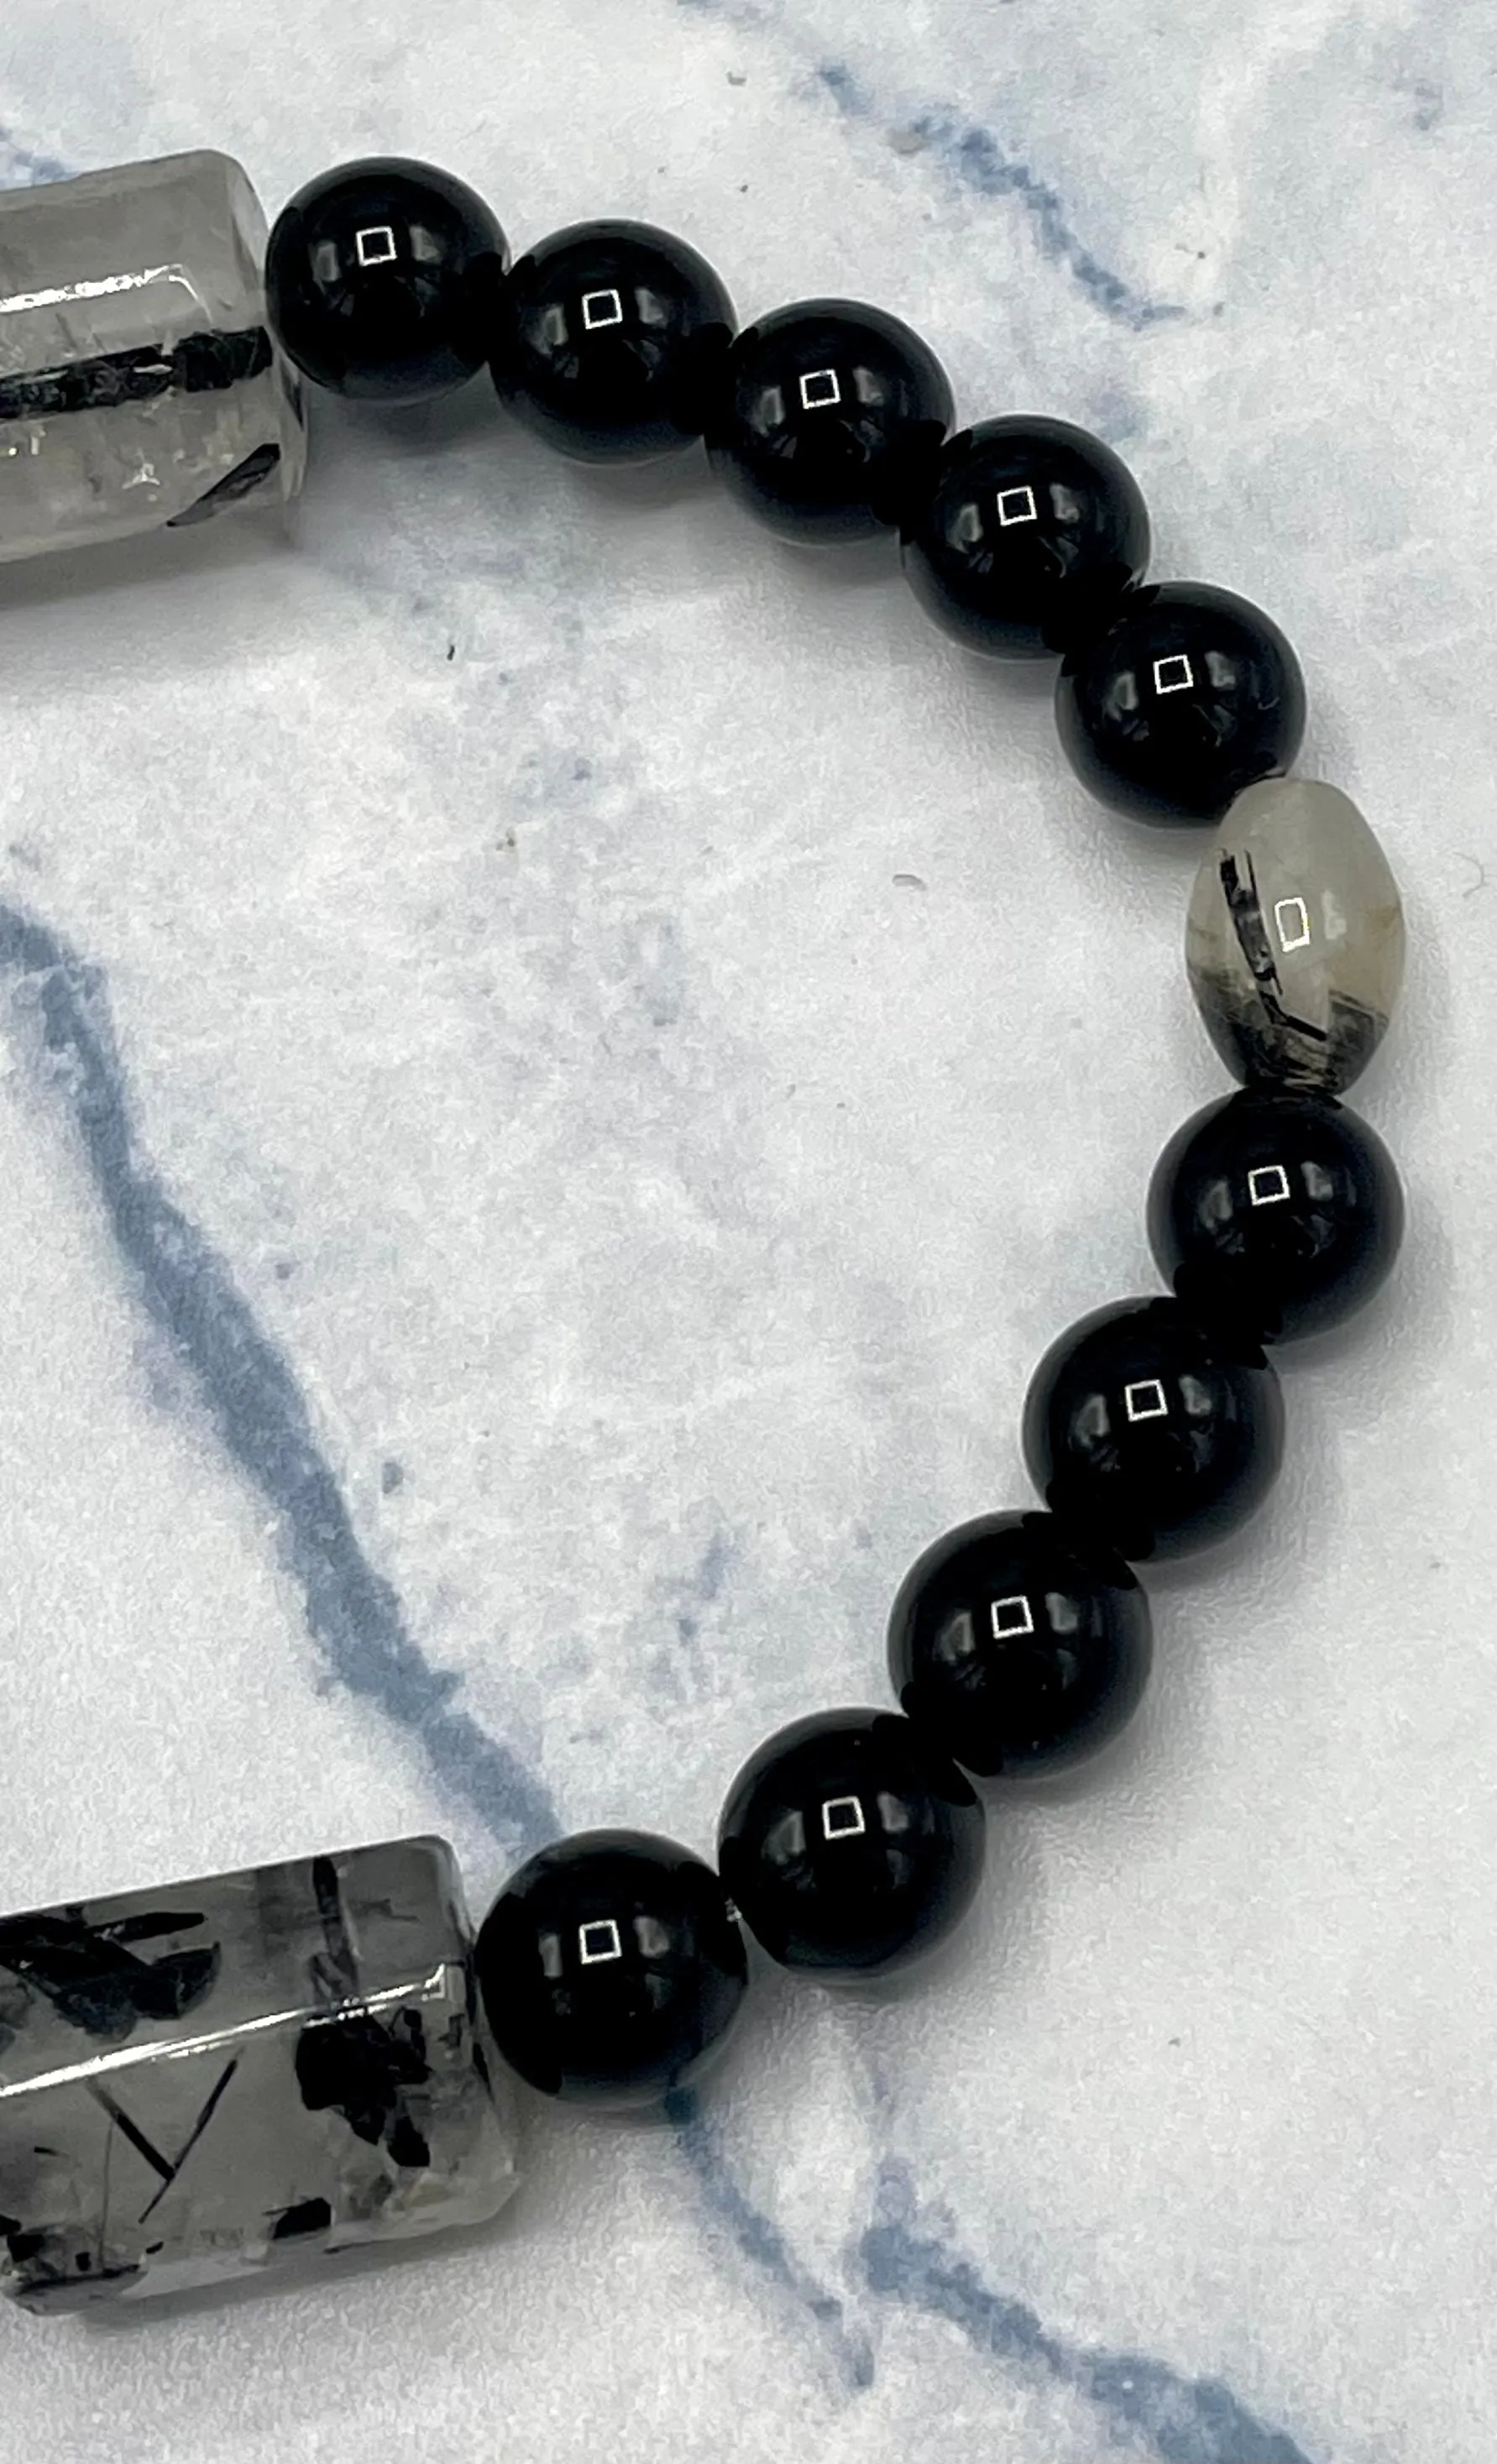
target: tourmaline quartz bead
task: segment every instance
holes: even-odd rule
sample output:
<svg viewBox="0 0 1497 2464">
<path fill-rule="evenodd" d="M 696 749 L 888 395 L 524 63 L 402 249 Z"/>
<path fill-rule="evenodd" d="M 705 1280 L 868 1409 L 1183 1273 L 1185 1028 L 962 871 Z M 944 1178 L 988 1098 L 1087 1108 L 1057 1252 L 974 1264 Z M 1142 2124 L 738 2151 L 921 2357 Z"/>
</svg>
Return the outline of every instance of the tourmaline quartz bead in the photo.
<svg viewBox="0 0 1497 2464">
<path fill-rule="evenodd" d="M 392 2242 L 487 2218 L 517 2184 L 511 2100 L 478 2017 L 471 1938 L 451 1850 L 439 1839 L 415 1838 L 0 1920 L 0 2281 L 28 2307 L 63 2309 L 262 2274 L 365 2243 Z"/>
<path fill-rule="evenodd" d="M 1273 1082 L 1339 1094 L 1361 1074 L 1385 1034 L 1401 987 L 1405 957 L 1404 916 L 1398 887 L 1378 840 L 1352 800 L 1328 783 L 1293 778 L 1261 781 L 1236 798 L 1197 876 L 1188 914 L 1185 955 L 1191 986 L 1211 1039 L 1229 1068 L 1244 1082 Z"/>
<path fill-rule="evenodd" d="M 438 397 L 469 380 L 487 358 L 507 254 L 504 233 L 488 205 L 461 181 L 433 165 L 402 158 L 369 158 L 323 173 L 302 187 L 279 214 L 270 235 L 265 274 L 271 319 L 284 350 L 313 383 L 346 396 L 406 406 Z"/>
<path fill-rule="evenodd" d="M 1386 1281 L 1401 1244 L 1404 1212 L 1399 1177 L 1385 1146 L 1367 1123 L 1331 1098 L 1294 1089 L 1248 1089 L 1209 1106 L 1183 1126 L 1158 1160 L 1149 1193 L 1149 1230 L 1156 1260 L 1179 1299 L 1197 1313 L 1233 1325 L 1266 1344 L 1325 1332 L 1359 1310 Z"/>
<path fill-rule="evenodd" d="M 719 1870 L 746 1924 L 769 1957 L 788 1968 L 826 1978 L 880 1976 L 903 1968 L 931 1951 L 966 1913 L 981 1877 L 984 1837 L 983 1813 L 969 1781 L 936 1742 L 907 1719 L 871 1709 L 823 1712 L 793 1724 L 765 1742 L 740 1771 L 727 1797 L 719 1827 Z"/>
<path fill-rule="evenodd" d="M 824 543 L 856 540 L 897 524 L 928 484 L 936 453 L 950 428 L 955 407 L 948 380 L 932 349 L 902 320 L 871 306 L 836 299 L 816 299 L 786 306 L 760 319 L 735 338 L 707 424 L 708 453 L 731 495 L 772 530 L 790 540 Z"/>
<path fill-rule="evenodd" d="M 1183 1555 L 1231 1534 L 1263 1505 L 1281 1467 L 1284 1437 L 1283 1398 L 1275 1372 L 1254 1341 L 1199 1320 L 1173 1299 L 1138 1300 L 1106 1306 L 1071 1328 L 1052 1346 L 1034 1374 L 1024 1409 L 1024 1448 L 1031 1475 L 1052 1511 L 1132 1561 Z"/>
<path fill-rule="evenodd" d="M 1013 415 L 984 422 L 950 439 L 941 453 L 930 487 L 907 517 L 900 540 L 904 571 L 918 600 L 934 621 L 967 649 L 1009 659 L 1037 659 L 1064 651 L 1097 624 L 1124 590 L 1141 582 L 1149 558 L 1150 527 L 1143 496 L 1127 465 L 1100 440 L 1065 421 Z"/>
<path fill-rule="evenodd" d="M 747 1983 L 746 1947 L 722 1885 L 709 1866 L 672 1840 L 627 1830 L 580 1834 L 539 1852 L 502 1889 L 480 1928 L 476 1958 L 482 1996 L 495 2039 L 511 2066 L 536 2089 L 567 2101 L 616 2110 L 648 2105 L 694 2081 L 722 2050 L 742 2004 Z"/>
<path fill-rule="evenodd" d="M 203 150 L 0 194 L 0 561 L 204 520 L 237 506 L 275 503 L 296 495 L 304 474 L 305 440 L 297 385 L 267 328 L 261 271 L 265 219 L 243 170 L 225 155 Z"/>
<path fill-rule="evenodd" d="M 712 267 L 690 245 L 660 230 L 627 220 L 603 220 L 569 227 L 544 239 L 516 261 L 503 288 L 492 364 L 496 388 L 515 417 L 569 458 L 595 463 L 648 461 L 679 450 L 702 435 L 710 394 L 732 339 L 735 313 L 728 293 Z"/>
<path fill-rule="evenodd" d="M 947 1532 L 920 1556 L 900 1587 L 891 1617 L 888 1642 L 891 1679 L 905 1713 L 964 1768 L 987 1777 L 1002 1772 L 1059 1772 L 1087 1760 L 1120 1732 L 1143 1700 L 1152 1660 L 1152 1629 L 1147 1595 L 1126 1562 L 1049 1514 L 1006 1512 L 981 1517 Z"/>
<path fill-rule="evenodd" d="M 1280 628 L 1249 602 L 1212 584 L 1176 581 L 1127 593 L 1105 625 L 1084 635 L 1068 654 L 1057 681 L 1055 710 L 1062 744 L 1080 780 L 1101 801 L 1143 823 L 1188 826 L 1220 819 L 1244 787 L 1291 764 L 1302 738 L 1307 715 L 1304 681 L 1295 653 Z"/>
</svg>

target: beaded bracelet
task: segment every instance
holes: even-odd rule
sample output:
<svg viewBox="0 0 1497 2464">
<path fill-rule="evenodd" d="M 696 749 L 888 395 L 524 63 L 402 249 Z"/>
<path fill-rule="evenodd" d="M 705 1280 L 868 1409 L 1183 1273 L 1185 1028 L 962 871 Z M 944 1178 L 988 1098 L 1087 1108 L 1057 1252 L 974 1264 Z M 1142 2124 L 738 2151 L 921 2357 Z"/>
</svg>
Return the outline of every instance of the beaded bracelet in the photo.
<svg viewBox="0 0 1497 2464">
<path fill-rule="evenodd" d="M 782 538 L 815 543 L 897 531 L 907 577 L 935 621 L 970 649 L 1011 660 L 1059 655 L 1056 716 L 1073 768 L 1104 802 L 1150 824 L 1220 825 L 1190 900 L 1186 966 L 1208 1033 L 1243 1087 L 1189 1120 L 1159 1158 L 1148 1197 L 1150 1241 L 1170 1294 L 1110 1305 L 1068 1331 L 1039 1365 L 1024 1411 L 1024 1452 L 1047 1510 L 989 1514 L 936 1540 L 897 1593 L 887 1645 L 898 1713 L 855 1707 L 805 1718 L 762 1745 L 728 1792 L 714 1867 L 666 1838 L 598 1831 L 545 1847 L 503 1887 L 473 1941 L 451 1849 L 435 1838 L 399 1841 L 0 1920 L 0 2228 L 8 2290 L 37 2308 L 174 2288 L 492 2215 L 517 2181 L 512 2072 L 548 2094 L 611 2107 L 651 2102 L 695 2079 L 727 2040 L 749 1984 L 748 1935 L 773 1962 L 822 1978 L 881 1976 L 924 1953 L 960 1920 L 980 1882 L 985 1817 L 971 1777 L 1069 1767 L 1113 1739 L 1138 1705 L 1150 1669 L 1150 1610 L 1132 1563 L 1188 1552 L 1241 1527 L 1271 1488 L 1283 1452 L 1282 1392 L 1265 1351 L 1346 1320 L 1387 1277 L 1402 1237 L 1400 1183 L 1380 1139 L 1337 1101 L 1381 1041 L 1402 978 L 1402 909 L 1386 859 L 1357 809 L 1332 786 L 1288 778 L 1306 720 L 1302 674 L 1284 634 L 1244 600 L 1197 583 L 1145 584 L 1150 523 L 1136 482 L 1105 444 L 1054 419 L 999 417 L 952 435 L 953 400 L 939 362 L 909 327 L 871 307 L 823 299 L 782 308 L 741 331 L 713 268 L 676 238 L 630 221 L 572 226 L 514 263 L 491 210 L 458 180 L 414 162 L 362 162 L 303 188 L 269 233 L 239 167 L 204 152 L 0 198 L 0 556 L 12 557 L 294 496 L 305 464 L 300 379 L 385 404 L 429 400 L 488 365 L 512 414 L 567 455 L 597 463 L 642 461 L 702 440 L 729 493 Z"/>
</svg>

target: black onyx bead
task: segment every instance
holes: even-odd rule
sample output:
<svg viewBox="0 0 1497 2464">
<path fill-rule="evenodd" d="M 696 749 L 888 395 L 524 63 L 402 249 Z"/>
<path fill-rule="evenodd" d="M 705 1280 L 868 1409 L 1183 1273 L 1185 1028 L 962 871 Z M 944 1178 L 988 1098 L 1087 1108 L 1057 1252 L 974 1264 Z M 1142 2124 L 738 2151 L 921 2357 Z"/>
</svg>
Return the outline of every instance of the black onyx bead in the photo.
<svg viewBox="0 0 1497 2464">
<path fill-rule="evenodd" d="M 795 541 L 830 542 L 858 539 L 898 523 L 924 486 L 951 423 L 955 405 L 944 370 L 927 344 L 899 319 L 870 306 L 828 298 L 786 305 L 739 333 L 728 355 L 722 385 L 706 429 L 709 453 L 732 495 L 773 531 Z"/>
<path fill-rule="evenodd" d="M 708 402 L 733 338 L 734 311 L 728 293 L 709 263 L 686 243 L 650 226 L 625 220 L 602 220 L 569 227 L 541 241 L 515 263 L 505 286 L 493 359 L 495 386 L 514 414 L 533 431 L 574 459 L 596 463 L 646 461 L 678 450 L 702 434 Z"/>
<path fill-rule="evenodd" d="M 980 1773 L 1068 1770 L 1097 1751 L 1125 1727 L 1143 1698 L 1152 1661 L 1152 1625 L 1146 1594 L 1126 1563 L 1047 1514 L 1006 1512 L 982 1517 L 951 1530 L 923 1553 L 906 1577 L 894 1601 L 889 1631 L 889 1672 L 905 1713 L 967 1769 Z"/>
<path fill-rule="evenodd" d="M 1031 1381 L 1024 1408 L 1024 1446 L 1031 1475 L 1051 1508 L 1131 1560 L 1182 1555 L 1232 1533 L 1263 1504 L 1280 1469 L 1284 1439 L 1283 1398 L 1275 1371 L 1253 1343 L 1199 1321 L 1173 1299 L 1130 1300 L 1102 1309 L 1068 1330 L 1044 1357 Z"/>
<path fill-rule="evenodd" d="M 737 1775 L 725 1804 L 718 1834 L 721 1877 L 748 1925 L 768 1955 L 786 1967 L 828 1976 L 886 1974 L 927 1953 L 960 1919 L 977 1890 L 983 1856 L 983 1814 L 969 1781 L 944 1752 L 908 1721 L 892 1713 L 850 1708 L 819 1714 L 793 1724 L 764 1743 Z"/>
<path fill-rule="evenodd" d="M 487 2016 L 499 2050 L 521 2078 L 547 2094 L 615 2109 L 649 2103 L 695 2078 L 721 2045 L 740 2008 L 747 1983 L 746 1947 L 716 1875 L 687 1850 L 663 1837 L 606 1829 L 573 1837 L 539 1852 L 503 1887 L 479 1930 L 474 1961 Z"/>
<path fill-rule="evenodd" d="M 507 251 L 503 232 L 488 206 L 460 181 L 432 165 L 398 159 L 369 159 L 335 168 L 306 185 L 284 209 L 269 234 L 266 283 L 270 322 L 288 357 L 314 382 L 341 394 L 401 405 L 435 397 L 470 379 L 487 356 Z"/>
<path fill-rule="evenodd" d="M 1171 826 L 1219 820 L 1244 787 L 1288 767 L 1299 748 L 1306 721 L 1306 693 L 1299 663 L 1284 633 L 1261 611 L 1235 594 L 1205 583 L 1183 582 L 1150 585 L 1125 596 L 1102 628 L 1087 635 L 1068 652 L 1056 684 L 1056 716 L 1063 746 L 1080 780 L 1099 800 L 1138 820 Z"/>
<path fill-rule="evenodd" d="M 1148 1214 L 1151 1243 L 1161 1271 L 1184 1304 L 1270 1343 L 1322 1332 L 1353 1315 L 1373 1296 L 1391 1271 L 1401 1243 L 1404 1209 L 1398 1172 L 1382 1141 L 1354 1112 L 1317 1093 L 1250 1089 L 1222 1099 L 1188 1120 L 1162 1154 L 1151 1182 Z"/>
<path fill-rule="evenodd" d="M 1079 428 L 1054 419 L 1018 416 L 988 420 L 950 439 L 939 458 L 931 491 L 906 519 L 901 541 L 904 569 L 918 600 L 936 624 L 968 649 L 1014 659 L 1034 659 L 1065 650 L 1100 621 L 1123 591 L 1142 580 L 1150 552 L 1150 526 L 1143 495 L 1128 468 L 1110 448 Z"/>
</svg>

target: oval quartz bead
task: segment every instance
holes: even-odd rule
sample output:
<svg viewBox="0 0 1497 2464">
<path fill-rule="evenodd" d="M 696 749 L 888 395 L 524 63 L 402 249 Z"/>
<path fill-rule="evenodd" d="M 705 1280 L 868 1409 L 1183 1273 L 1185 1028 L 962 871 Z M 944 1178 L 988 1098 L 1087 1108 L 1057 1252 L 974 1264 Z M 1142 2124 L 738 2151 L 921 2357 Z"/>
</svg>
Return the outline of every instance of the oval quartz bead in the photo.
<svg viewBox="0 0 1497 2464">
<path fill-rule="evenodd" d="M 1360 1076 L 1385 1033 L 1401 985 L 1406 947 L 1400 896 L 1382 847 L 1354 802 L 1325 782 L 1289 778 L 1262 781 L 1236 798 L 1197 877 L 1188 914 L 1186 958 L 1191 986 L 1212 1041 L 1230 1069 L 1245 1083 L 1270 1082 L 1339 1093 Z"/>
</svg>

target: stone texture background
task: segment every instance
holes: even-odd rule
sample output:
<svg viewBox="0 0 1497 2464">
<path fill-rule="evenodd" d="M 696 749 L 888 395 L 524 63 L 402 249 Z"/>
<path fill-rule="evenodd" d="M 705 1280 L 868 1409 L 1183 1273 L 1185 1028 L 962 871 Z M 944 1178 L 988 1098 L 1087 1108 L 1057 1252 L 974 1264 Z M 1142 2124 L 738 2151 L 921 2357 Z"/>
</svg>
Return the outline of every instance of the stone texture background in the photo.
<svg viewBox="0 0 1497 2464">
<path fill-rule="evenodd" d="M 28 1905 L 430 1826 L 455 1838 L 477 1903 L 547 1830 L 622 1818 L 708 1843 L 723 1787 L 760 1732 L 817 1703 L 879 1697 L 886 1605 L 913 1553 L 949 1521 L 1025 1495 L 1015 1427 L 1029 1366 L 1068 1318 L 1150 1280 L 1141 1195 L 1158 1146 L 1222 1082 L 1185 992 L 1179 948 L 1193 851 L 1116 825 L 1068 781 L 1035 681 L 992 674 L 930 632 L 879 550 L 800 560 L 731 515 L 696 466 L 607 481 L 553 464 L 474 389 L 429 416 L 354 419 L 319 403 L 310 491 L 292 536 L 253 523 L 1 576 L 0 952 L 7 1068 L 0 1084 L 0 1905 Z M 538 2113 L 528 2186 L 496 2234 L 417 2264 L 99 2333 L 0 2318 L 6 2454 L 64 2464 L 349 2464 L 396 2445 L 467 2464 L 905 2458 L 955 2448 L 1071 2464 L 1116 2453 L 1191 2464 L 1486 2464 L 1494 2351 L 1492 1419 L 1497 855 L 1492 808 L 1497 21 L 1475 0 L 1251 0 L 1232 12 L 1166 0 L 870 1 L 579 0 L 347 12 L 321 0 L 10 0 L 0 23 L 0 177 L 21 181 L 206 142 L 240 154 L 271 206 L 326 162 L 377 147 L 436 157 L 490 192 L 517 242 L 596 209 L 678 226 L 720 263 L 745 314 L 817 290 L 870 296 L 916 320 L 948 360 L 966 414 L 1028 406 L 1095 425 L 1133 460 L 1156 511 L 1159 572 L 1204 574 L 1263 601 L 1299 643 L 1315 705 L 1305 762 L 1363 803 L 1405 884 L 1414 955 L 1404 1010 L 1358 1098 L 1407 1168 L 1413 1221 L 1404 1275 L 1367 1325 L 1290 1369 L 1291 1464 L 1262 1527 L 1223 1559 L 1157 1579 L 1158 1683 L 1130 1744 L 1084 1785 L 995 1809 L 992 1884 L 962 1948 L 923 1990 L 887 2001 L 766 1989 L 728 2078 L 684 2127 L 625 2131 Z"/>
</svg>

